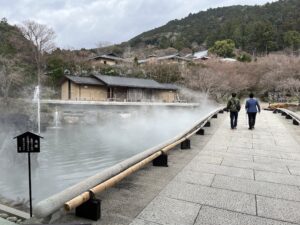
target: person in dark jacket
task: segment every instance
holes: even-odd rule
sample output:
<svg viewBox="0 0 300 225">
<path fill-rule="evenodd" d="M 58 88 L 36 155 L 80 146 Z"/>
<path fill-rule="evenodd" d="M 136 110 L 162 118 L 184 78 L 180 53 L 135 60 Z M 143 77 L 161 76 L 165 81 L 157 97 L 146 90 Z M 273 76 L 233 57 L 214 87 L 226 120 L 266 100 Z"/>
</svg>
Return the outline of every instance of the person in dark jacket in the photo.
<svg viewBox="0 0 300 225">
<path fill-rule="evenodd" d="M 260 106 L 258 100 L 254 99 L 254 96 L 252 92 L 249 96 L 249 98 L 246 102 L 245 109 L 246 107 L 246 111 L 248 115 L 249 130 L 254 129 L 256 117 L 257 112 L 261 113 L 260 112 Z"/>
<path fill-rule="evenodd" d="M 229 100 L 227 104 L 227 109 L 230 113 L 230 121 L 231 129 L 236 129 L 237 125 L 238 115 L 239 110 L 240 112 L 240 108 L 241 108 L 239 99 L 236 97 L 236 93 L 232 93 L 232 97 Z"/>
</svg>

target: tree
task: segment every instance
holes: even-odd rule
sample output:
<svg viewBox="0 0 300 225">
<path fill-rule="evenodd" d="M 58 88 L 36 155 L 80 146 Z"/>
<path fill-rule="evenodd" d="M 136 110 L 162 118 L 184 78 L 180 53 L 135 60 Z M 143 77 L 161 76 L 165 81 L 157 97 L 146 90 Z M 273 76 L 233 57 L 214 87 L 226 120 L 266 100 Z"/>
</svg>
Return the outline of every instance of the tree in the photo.
<svg viewBox="0 0 300 225">
<path fill-rule="evenodd" d="M 284 34 L 284 40 L 285 46 L 290 47 L 291 47 L 293 51 L 298 50 L 300 46 L 300 33 L 296 31 L 289 31 Z"/>
<path fill-rule="evenodd" d="M 292 96 L 296 97 L 299 103 L 300 103 L 300 80 L 292 77 L 291 77 L 289 78 L 288 78 L 282 82 L 282 89 L 289 92 Z"/>
<path fill-rule="evenodd" d="M 11 59 L 7 59 L 2 57 L 0 57 L 0 81 L 1 79 L 0 86 L 0 96 L 4 97 L 3 98 L 3 101 L 6 105 L 8 102 L 8 98 L 13 86 L 17 86 L 19 84 L 23 81 L 21 74 L 19 70 L 15 65 L 15 61 Z"/>
<path fill-rule="evenodd" d="M 219 56 L 224 57 L 230 57 L 234 56 L 233 52 L 235 48 L 235 44 L 233 40 L 229 39 L 225 39 L 227 40 L 217 41 L 216 41 L 212 48 L 209 49 L 209 52 L 216 54 Z"/>
<path fill-rule="evenodd" d="M 45 53 L 50 52 L 55 48 L 54 40 L 55 38 L 55 33 L 53 29 L 45 25 L 37 23 L 33 21 L 27 20 L 29 21 L 24 21 L 22 26 L 19 27 L 24 37 L 31 42 L 32 46 L 32 49 L 35 61 L 37 72 L 38 86 L 40 83 L 40 78 L 43 72 L 44 57 Z"/>
<path fill-rule="evenodd" d="M 263 53 L 265 52 L 267 55 L 271 50 L 276 50 L 277 46 L 277 44 L 275 41 L 276 37 L 275 34 L 275 30 L 273 26 L 270 22 L 259 21 L 254 23 L 250 25 L 250 31 L 249 29 L 250 35 L 249 42 L 251 46 L 255 48 L 258 52 Z"/>
</svg>

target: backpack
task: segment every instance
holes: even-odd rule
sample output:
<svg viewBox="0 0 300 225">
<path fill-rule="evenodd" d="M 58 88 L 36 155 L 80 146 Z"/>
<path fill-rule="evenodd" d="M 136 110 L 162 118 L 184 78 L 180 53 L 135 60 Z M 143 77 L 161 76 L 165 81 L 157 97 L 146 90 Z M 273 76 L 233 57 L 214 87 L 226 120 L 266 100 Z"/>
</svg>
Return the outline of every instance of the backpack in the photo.
<svg viewBox="0 0 300 225">
<path fill-rule="evenodd" d="M 240 111 L 240 107 L 241 109 L 240 105 L 239 100 L 235 98 L 231 98 L 229 101 L 228 105 L 228 109 L 232 112 L 236 112 Z"/>
</svg>

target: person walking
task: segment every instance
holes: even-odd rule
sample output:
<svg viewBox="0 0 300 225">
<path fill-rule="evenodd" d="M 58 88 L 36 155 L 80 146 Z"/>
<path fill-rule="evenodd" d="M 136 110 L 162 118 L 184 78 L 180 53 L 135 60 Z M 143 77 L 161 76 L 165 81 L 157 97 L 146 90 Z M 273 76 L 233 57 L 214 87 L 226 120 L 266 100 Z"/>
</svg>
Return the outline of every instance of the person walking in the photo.
<svg viewBox="0 0 300 225">
<path fill-rule="evenodd" d="M 261 113 L 259 112 L 261 111 L 260 106 L 258 100 L 255 99 L 253 93 L 250 93 L 249 98 L 246 102 L 245 108 L 248 115 L 248 119 L 249 127 L 248 129 L 254 129 L 256 117 L 257 112 Z"/>
<path fill-rule="evenodd" d="M 238 117 L 238 112 L 240 111 L 240 107 L 241 108 L 239 99 L 236 97 L 236 93 L 232 93 L 232 97 L 229 100 L 227 104 L 227 109 L 230 113 L 230 123 L 231 129 L 236 129 L 237 125 Z"/>
</svg>

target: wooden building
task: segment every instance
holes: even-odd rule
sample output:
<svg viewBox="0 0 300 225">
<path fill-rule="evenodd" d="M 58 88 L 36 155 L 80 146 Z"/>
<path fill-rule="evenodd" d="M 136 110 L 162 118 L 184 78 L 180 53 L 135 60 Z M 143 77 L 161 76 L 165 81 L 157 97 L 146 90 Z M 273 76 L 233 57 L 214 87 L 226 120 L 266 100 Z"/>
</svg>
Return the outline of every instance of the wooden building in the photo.
<svg viewBox="0 0 300 225">
<path fill-rule="evenodd" d="M 178 54 L 173 54 L 175 55 L 170 55 L 159 57 L 154 56 L 152 55 L 147 58 L 148 59 L 138 60 L 138 64 L 145 64 L 162 63 L 181 63 L 192 62 L 192 60 L 188 58 L 184 57 L 182 57 Z"/>
<path fill-rule="evenodd" d="M 124 59 L 112 53 L 109 54 L 106 54 L 93 57 L 88 59 L 94 66 L 101 65 L 114 65 L 119 64 L 127 61 Z"/>
<path fill-rule="evenodd" d="M 144 79 L 123 77 L 102 75 L 92 75 L 88 76 L 65 76 L 61 88 L 61 96 L 62 100 L 98 101 L 108 101 L 151 102 L 176 102 L 178 99 L 177 94 L 178 86 L 171 84 L 164 84 L 148 79 Z"/>
</svg>

